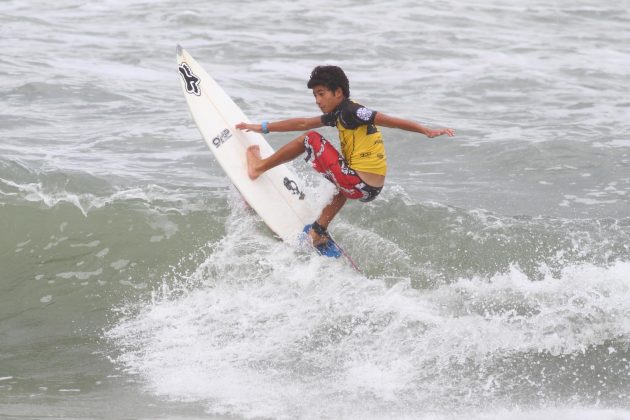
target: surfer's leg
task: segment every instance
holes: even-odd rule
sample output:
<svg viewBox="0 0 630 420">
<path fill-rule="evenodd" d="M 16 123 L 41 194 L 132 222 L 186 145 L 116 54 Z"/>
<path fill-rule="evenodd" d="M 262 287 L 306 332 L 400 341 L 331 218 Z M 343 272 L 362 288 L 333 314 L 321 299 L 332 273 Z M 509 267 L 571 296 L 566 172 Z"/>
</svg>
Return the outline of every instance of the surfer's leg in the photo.
<svg viewBox="0 0 630 420">
<path fill-rule="evenodd" d="M 306 162 L 310 161 L 313 168 L 334 184 L 345 197 L 351 199 L 360 199 L 365 198 L 366 193 L 360 189 L 364 184 L 361 179 L 353 169 L 349 167 L 342 154 L 329 142 L 318 133 L 314 131 L 310 131 L 306 136 L 304 141 L 306 150 Z"/>
<path fill-rule="evenodd" d="M 318 224 L 326 230 L 330 223 L 343 206 L 347 200 L 347 197 L 342 192 L 338 191 L 329 203 L 325 206 L 317 220 Z M 312 229 L 308 232 L 315 246 L 328 242 L 328 238 L 324 235 L 320 235 Z"/>
<path fill-rule="evenodd" d="M 342 192 L 338 191 L 333 197 L 330 203 L 327 204 L 323 209 L 317 221 L 322 227 L 327 228 L 330 223 L 346 202 L 347 198 Z"/>
<path fill-rule="evenodd" d="M 279 165 L 291 161 L 306 151 L 303 141 L 304 136 L 302 135 L 291 141 L 283 146 L 273 154 L 266 158 L 261 158 L 259 145 L 251 146 L 247 149 L 247 154 L 248 176 L 253 180 L 257 178 L 266 171 Z"/>
</svg>

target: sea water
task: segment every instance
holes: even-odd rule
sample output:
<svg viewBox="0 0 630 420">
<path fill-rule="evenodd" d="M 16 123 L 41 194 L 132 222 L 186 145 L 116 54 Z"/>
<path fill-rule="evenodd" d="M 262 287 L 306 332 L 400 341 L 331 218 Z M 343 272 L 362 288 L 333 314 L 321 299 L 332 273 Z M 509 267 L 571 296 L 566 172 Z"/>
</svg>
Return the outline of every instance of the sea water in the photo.
<svg viewBox="0 0 630 420">
<path fill-rule="evenodd" d="M 0 3 L 0 292 L 0 418 L 68 418 L 485 419 L 618 420 L 630 416 L 630 2 L 477 0 L 364 2 L 358 1 L 58 1 L 4 1 Z M 342 261 L 314 256 L 278 241 L 233 189 L 194 126 L 179 85 L 175 45 L 181 44 L 211 73 L 253 121 L 319 115 L 306 82 L 312 68 L 320 63 L 342 65 L 350 79 L 351 98 L 381 113 L 457 130 L 456 138 L 433 138 L 383 128 L 389 164 L 387 183 L 380 198 L 368 204 L 349 202 L 329 228 L 362 270 L 358 273 Z M 334 191 L 300 159 L 292 165 L 306 180 L 310 201 L 321 208 Z M 276 148 L 300 133 L 273 133 L 266 138 Z M 321 132 L 336 143 L 336 131 L 326 128 Z"/>
</svg>

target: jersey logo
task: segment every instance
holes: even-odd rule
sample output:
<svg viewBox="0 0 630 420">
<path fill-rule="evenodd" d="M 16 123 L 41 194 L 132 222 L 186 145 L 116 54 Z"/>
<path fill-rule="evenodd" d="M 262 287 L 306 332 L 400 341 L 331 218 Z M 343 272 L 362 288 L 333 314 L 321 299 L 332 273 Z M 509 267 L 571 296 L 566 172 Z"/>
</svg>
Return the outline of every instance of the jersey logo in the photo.
<svg viewBox="0 0 630 420">
<path fill-rule="evenodd" d="M 300 200 L 302 200 L 305 198 L 305 194 L 299 190 L 299 188 L 296 182 L 292 180 L 291 181 L 288 177 L 284 177 L 284 186 L 294 195 L 298 195 Z"/>
<path fill-rule="evenodd" d="M 373 111 L 367 108 L 363 107 L 360 108 L 356 111 L 357 117 L 363 121 L 369 122 L 373 114 Z"/>
<path fill-rule="evenodd" d="M 191 94 L 196 94 L 194 95 L 200 96 L 200 90 L 199 85 L 200 79 L 195 75 L 193 73 L 190 68 L 186 63 L 182 63 L 179 67 L 179 71 L 184 80 L 185 84 L 186 91 Z"/>
</svg>

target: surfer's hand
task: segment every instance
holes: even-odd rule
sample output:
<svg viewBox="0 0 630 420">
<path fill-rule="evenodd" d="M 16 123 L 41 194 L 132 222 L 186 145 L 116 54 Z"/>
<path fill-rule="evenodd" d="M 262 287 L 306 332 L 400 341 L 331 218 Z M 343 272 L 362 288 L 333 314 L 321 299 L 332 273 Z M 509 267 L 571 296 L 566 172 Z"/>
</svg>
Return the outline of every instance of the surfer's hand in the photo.
<svg viewBox="0 0 630 420">
<path fill-rule="evenodd" d="M 262 132 L 262 125 L 260 124 L 250 124 L 242 122 L 235 126 L 235 128 L 242 130 L 249 131 L 247 132 L 252 131 L 260 133 Z"/>
<path fill-rule="evenodd" d="M 453 137 L 455 135 L 455 131 L 453 129 L 449 128 L 444 128 L 446 129 L 429 130 L 427 131 L 426 136 L 430 138 L 438 137 L 439 136 L 447 134 L 449 137 Z"/>
</svg>

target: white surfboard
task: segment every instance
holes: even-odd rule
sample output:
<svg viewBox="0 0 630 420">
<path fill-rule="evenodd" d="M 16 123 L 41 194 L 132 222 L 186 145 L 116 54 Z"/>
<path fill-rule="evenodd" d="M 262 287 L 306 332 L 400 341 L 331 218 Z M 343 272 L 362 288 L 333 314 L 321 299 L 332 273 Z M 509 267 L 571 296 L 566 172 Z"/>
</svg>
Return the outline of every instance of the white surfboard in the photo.
<svg viewBox="0 0 630 420">
<path fill-rule="evenodd" d="M 236 123 L 250 122 L 241 110 L 205 70 L 181 46 L 177 46 L 177 56 L 181 85 L 194 120 L 208 146 L 227 175 L 248 203 L 276 235 L 290 243 L 296 243 L 305 225 L 311 223 L 318 216 L 309 205 L 306 195 L 302 188 L 303 183 L 286 163 L 266 172 L 253 182 L 247 175 L 246 150 L 250 145 L 259 145 L 262 157 L 270 156 L 274 151 L 261 134 L 242 131 L 235 128 Z"/>
<path fill-rule="evenodd" d="M 204 139 L 225 172 L 246 201 L 256 212 L 273 232 L 284 241 L 296 245 L 302 236 L 305 226 L 313 222 L 318 215 L 309 204 L 307 196 L 303 189 L 303 182 L 285 163 L 265 172 L 255 180 L 251 180 L 247 173 L 246 150 L 250 145 L 259 145 L 262 158 L 271 155 L 274 151 L 261 134 L 239 130 L 235 128 L 236 123 L 249 121 L 241 110 L 214 80 L 192 57 L 188 52 L 178 45 L 177 54 L 181 85 L 188 105 L 194 120 Z M 324 255 L 344 255 L 348 261 L 355 269 L 359 270 L 351 258 L 331 239 L 325 248 L 333 250 L 331 254 L 317 250 Z"/>
</svg>

